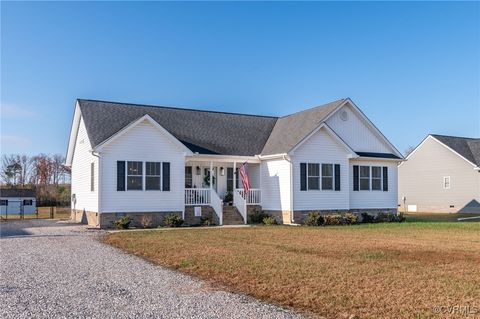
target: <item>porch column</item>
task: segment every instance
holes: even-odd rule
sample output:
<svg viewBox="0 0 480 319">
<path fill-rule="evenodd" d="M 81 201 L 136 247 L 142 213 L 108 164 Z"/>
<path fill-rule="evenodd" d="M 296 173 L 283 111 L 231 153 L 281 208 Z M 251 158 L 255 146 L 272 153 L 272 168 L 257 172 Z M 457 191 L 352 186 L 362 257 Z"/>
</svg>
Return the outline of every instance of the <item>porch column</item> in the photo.
<svg viewBox="0 0 480 319">
<path fill-rule="evenodd" d="M 234 161 L 233 164 L 233 193 L 235 193 L 236 187 L 236 183 L 238 176 L 237 178 L 236 169 L 236 161 Z"/>
<path fill-rule="evenodd" d="M 212 192 L 213 186 L 213 161 L 211 161 L 210 164 L 210 172 L 209 177 L 210 189 Z"/>
</svg>

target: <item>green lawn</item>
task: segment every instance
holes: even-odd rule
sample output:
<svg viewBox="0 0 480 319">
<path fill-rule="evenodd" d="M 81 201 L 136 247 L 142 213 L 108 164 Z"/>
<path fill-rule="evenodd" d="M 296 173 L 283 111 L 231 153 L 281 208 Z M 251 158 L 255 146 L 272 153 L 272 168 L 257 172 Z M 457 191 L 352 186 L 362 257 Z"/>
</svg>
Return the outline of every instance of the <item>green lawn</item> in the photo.
<svg viewBox="0 0 480 319">
<path fill-rule="evenodd" d="M 157 264 L 172 268 L 203 279 L 222 287 L 317 316 L 332 318 L 347 317 L 354 315 L 364 318 L 444 318 L 445 314 L 436 314 L 433 308 L 437 306 L 463 305 L 480 307 L 480 223 L 444 222 L 422 222 L 410 220 L 409 222 L 346 226 L 314 227 L 272 226 L 268 227 L 167 229 L 110 233 L 104 238 L 105 242 Z"/>
</svg>

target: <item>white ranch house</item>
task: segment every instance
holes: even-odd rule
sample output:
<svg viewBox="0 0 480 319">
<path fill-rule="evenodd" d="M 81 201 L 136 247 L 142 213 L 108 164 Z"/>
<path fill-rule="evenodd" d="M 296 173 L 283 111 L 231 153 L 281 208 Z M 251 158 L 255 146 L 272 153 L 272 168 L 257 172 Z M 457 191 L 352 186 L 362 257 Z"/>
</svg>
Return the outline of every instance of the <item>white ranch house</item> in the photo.
<svg viewBox="0 0 480 319">
<path fill-rule="evenodd" d="M 249 214 L 256 210 L 262 210 L 272 215 L 281 223 L 301 223 L 310 211 L 333 212 L 397 212 L 397 165 L 404 159 L 398 151 L 351 100 L 347 98 L 282 117 L 273 117 L 88 100 L 77 100 L 72 125 L 67 154 L 67 164 L 72 168 L 72 217 L 96 227 L 111 227 L 113 221 L 125 215 L 132 217 L 134 225 L 147 217 L 153 220 L 154 225 L 161 224 L 165 214 L 178 213 L 191 225 L 198 223 L 201 217 L 210 217 L 218 224 L 246 223 Z M 245 194 L 237 169 L 246 162 L 251 189 Z"/>
</svg>

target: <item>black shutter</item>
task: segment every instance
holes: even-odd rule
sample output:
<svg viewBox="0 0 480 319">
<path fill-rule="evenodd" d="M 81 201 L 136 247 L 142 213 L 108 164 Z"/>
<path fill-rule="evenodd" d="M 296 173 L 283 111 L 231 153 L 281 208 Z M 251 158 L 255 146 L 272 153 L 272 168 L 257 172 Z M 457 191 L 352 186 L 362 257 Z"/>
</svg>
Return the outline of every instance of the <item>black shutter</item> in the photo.
<svg viewBox="0 0 480 319">
<path fill-rule="evenodd" d="M 340 164 L 335 164 L 334 167 L 335 185 L 335 191 L 340 191 Z"/>
<path fill-rule="evenodd" d="M 359 189 L 359 167 L 358 165 L 354 165 L 353 168 L 353 189 L 354 191 L 358 191 Z"/>
<path fill-rule="evenodd" d="M 306 163 L 300 163 L 300 189 L 301 191 L 305 191 L 307 190 L 307 186 L 306 169 Z"/>
<path fill-rule="evenodd" d="M 388 191 L 388 167 L 383 167 L 383 191 Z"/>
<path fill-rule="evenodd" d="M 170 191 L 170 163 L 168 162 L 163 162 L 162 165 L 163 165 L 162 178 L 163 184 L 162 182 L 163 187 L 163 191 Z"/>
<path fill-rule="evenodd" d="M 117 161 L 117 191 L 125 191 L 125 161 Z"/>
</svg>

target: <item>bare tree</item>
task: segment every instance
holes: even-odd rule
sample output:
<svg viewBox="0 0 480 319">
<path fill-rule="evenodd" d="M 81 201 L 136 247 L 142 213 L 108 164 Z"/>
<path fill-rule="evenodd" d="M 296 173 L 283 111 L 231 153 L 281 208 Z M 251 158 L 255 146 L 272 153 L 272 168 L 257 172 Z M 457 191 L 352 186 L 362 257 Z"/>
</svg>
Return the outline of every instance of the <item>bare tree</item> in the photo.
<svg viewBox="0 0 480 319">
<path fill-rule="evenodd" d="M 411 152 L 412 152 L 416 149 L 415 148 L 414 146 L 409 146 L 405 151 L 404 153 L 406 158 Z"/>
</svg>

